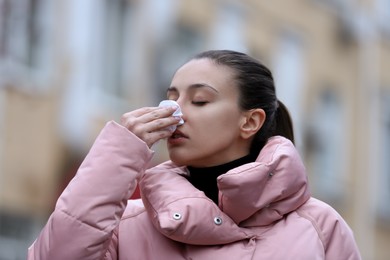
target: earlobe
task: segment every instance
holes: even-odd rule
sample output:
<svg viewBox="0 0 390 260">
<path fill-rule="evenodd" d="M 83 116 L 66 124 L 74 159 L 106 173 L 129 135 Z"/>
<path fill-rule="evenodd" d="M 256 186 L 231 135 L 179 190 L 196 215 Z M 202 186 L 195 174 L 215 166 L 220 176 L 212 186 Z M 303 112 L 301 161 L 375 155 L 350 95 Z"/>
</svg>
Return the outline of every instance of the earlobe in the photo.
<svg viewBox="0 0 390 260">
<path fill-rule="evenodd" d="M 241 130 L 241 137 L 245 139 L 248 139 L 255 135 L 260 129 L 264 123 L 266 118 L 266 115 L 264 110 L 259 108 L 257 109 L 253 109 L 246 112 L 243 118 L 243 122 L 242 122 L 240 130 Z"/>
</svg>

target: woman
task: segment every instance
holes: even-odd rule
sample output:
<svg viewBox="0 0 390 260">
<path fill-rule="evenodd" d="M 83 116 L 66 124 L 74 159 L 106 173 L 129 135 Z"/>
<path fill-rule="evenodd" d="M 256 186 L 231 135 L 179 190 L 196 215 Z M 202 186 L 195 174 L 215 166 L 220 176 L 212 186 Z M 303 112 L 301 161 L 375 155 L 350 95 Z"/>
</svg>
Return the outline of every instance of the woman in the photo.
<svg viewBox="0 0 390 260">
<path fill-rule="evenodd" d="M 120 124 L 109 122 L 98 137 L 75 177 L 59 198 L 55 210 L 38 238 L 29 249 L 29 259 L 230 259 L 361 259 L 350 229 L 341 216 L 327 204 L 310 197 L 304 166 L 294 146 L 292 126 L 286 107 L 276 98 L 272 74 L 266 67 L 254 59 L 242 53 L 222 50 L 205 52 L 196 56 L 177 71 L 167 92 L 168 99 L 177 101 L 183 112 L 183 117 L 170 116 L 178 107 L 143 108 L 124 114 Z M 155 142 L 167 138 L 170 161 L 147 170 L 147 165 L 153 154 L 150 149 Z M 143 200 L 128 201 L 138 182 Z M 169 127 L 177 125 L 181 118 L 185 121 L 172 133 Z"/>
</svg>

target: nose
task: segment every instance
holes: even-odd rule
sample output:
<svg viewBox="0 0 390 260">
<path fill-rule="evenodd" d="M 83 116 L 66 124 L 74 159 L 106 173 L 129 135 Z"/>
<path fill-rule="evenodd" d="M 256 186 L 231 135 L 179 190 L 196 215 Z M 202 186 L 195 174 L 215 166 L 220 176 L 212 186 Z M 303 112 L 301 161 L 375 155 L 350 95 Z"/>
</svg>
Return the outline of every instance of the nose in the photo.
<svg viewBox="0 0 390 260">
<path fill-rule="evenodd" d="M 176 99 L 176 101 L 180 107 L 181 111 L 183 115 L 181 117 L 184 122 L 186 122 L 186 113 L 185 109 L 186 110 L 184 102 L 179 98 L 177 101 Z"/>
</svg>

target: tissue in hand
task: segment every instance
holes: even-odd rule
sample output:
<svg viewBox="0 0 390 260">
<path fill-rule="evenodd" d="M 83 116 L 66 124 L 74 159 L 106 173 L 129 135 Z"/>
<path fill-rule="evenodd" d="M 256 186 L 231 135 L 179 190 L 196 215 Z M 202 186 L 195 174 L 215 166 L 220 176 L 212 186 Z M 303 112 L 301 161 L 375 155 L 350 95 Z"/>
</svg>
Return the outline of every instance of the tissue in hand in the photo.
<svg viewBox="0 0 390 260">
<path fill-rule="evenodd" d="M 172 115 L 175 116 L 179 116 L 181 117 L 183 115 L 181 111 L 181 109 L 179 105 L 176 101 L 172 100 L 164 100 L 160 102 L 159 107 L 165 107 L 172 106 L 176 106 L 177 108 Z M 169 129 L 171 129 L 173 133 L 174 130 L 175 132 L 176 126 L 169 126 Z M 181 125 L 184 124 L 184 120 L 182 118 L 177 125 Z"/>
</svg>

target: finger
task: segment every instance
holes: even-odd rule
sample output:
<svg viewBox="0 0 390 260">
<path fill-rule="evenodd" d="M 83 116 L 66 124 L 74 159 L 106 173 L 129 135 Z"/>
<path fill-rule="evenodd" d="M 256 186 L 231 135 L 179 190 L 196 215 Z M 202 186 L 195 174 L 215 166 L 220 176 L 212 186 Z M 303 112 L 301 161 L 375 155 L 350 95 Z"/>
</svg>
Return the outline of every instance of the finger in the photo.
<svg viewBox="0 0 390 260">
<path fill-rule="evenodd" d="M 170 125 L 177 124 L 180 118 L 170 116 L 173 113 L 171 109 L 161 108 L 156 109 L 152 108 L 150 109 L 146 109 L 135 111 L 130 112 L 122 115 L 121 120 L 121 124 L 130 130 L 136 127 L 142 127 L 142 129 L 146 129 L 148 131 L 152 131 L 160 129 Z M 135 114 L 140 115 L 139 117 L 135 116 Z M 146 125 L 146 128 L 141 126 Z M 141 114 L 145 112 L 147 114 Z M 166 118 L 168 120 L 162 120 Z"/>
<path fill-rule="evenodd" d="M 170 130 L 164 129 L 163 130 L 157 131 L 150 133 L 145 134 L 144 138 L 143 139 L 148 146 L 149 148 L 158 141 L 162 139 L 167 138 L 172 135 L 172 132 Z"/>
<path fill-rule="evenodd" d="M 128 126 L 135 125 L 141 123 L 145 123 L 161 118 L 167 117 L 171 115 L 172 115 L 176 108 L 174 107 L 146 107 L 139 109 L 123 114 L 121 118 L 121 121 L 123 125 Z"/>
<path fill-rule="evenodd" d="M 158 107 L 155 109 L 151 110 L 148 112 L 143 114 L 138 117 L 138 122 L 143 123 L 147 123 L 156 120 L 170 117 L 177 108 L 175 107 Z"/>
<path fill-rule="evenodd" d="M 147 132 L 149 133 L 159 131 L 165 129 L 166 129 L 170 126 L 173 126 L 178 124 L 180 120 L 180 117 L 171 117 L 173 116 L 166 118 L 162 118 L 154 120 L 144 124 L 140 125 L 140 129 L 136 129 L 141 132 Z"/>
<path fill-rule="evenodd" d="M 130 115 L 135 117 L 139 117 L 147 113 L 149 113 L 155 110 L 159 109 L 159 107 L 144 107 L 137 109 L 127 113 L 124 115 Z"/>
<path fill-rule="evenodd" d="M 156 109 L 155 107 L 145 107 L 138 109 L 125 113 L 121 116 L 121 121 L 122 125 L 126 126 L 131 125 L 135 123 L 137 118 Z"/>
<path fill-rule="evenodd" d="M 145 122 L 145 118 L 142 119 L 142 116 L 146 115 L 144 114 L 152 113 L 157 110 L 162 109 L 158 107 L 142 107 L 144 108 L 137 109 L 126 113 L 122 115 L 121 119 L 122 125 L 127 126 L 125 127 L 135 125 L 139 123 L 143 123 Z M 146 119 L 148 118 L 147 116 Z"/>
</svg>

